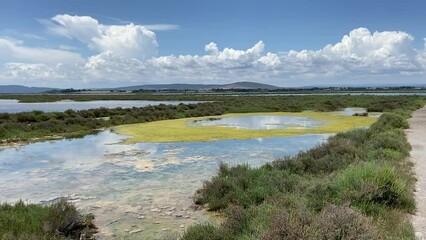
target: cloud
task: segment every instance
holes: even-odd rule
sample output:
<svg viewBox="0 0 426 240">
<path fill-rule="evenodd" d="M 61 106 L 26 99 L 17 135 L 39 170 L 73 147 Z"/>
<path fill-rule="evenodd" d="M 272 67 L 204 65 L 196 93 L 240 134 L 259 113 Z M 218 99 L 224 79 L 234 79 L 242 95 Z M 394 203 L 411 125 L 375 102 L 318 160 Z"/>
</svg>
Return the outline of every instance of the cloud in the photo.
<svg viewBox="0 0 426 240">
<path fill-rule="evenodd" d="M 85 74 L 84 78 L 88 81 L 95 80 L 100 80 L 105 79 L 106 75 L 109 75 L 108 79 L 113 82 L 128 81 L 135 81 L 136 79 L 140 79 L 146 67 L 144 63 L 137 59 L 131 58 L 127 58 L 119 56 L 112 52 L 105 52 L 91 57 L 90 56 L 84 65 L 80 70 Z"/>
<path fill-rule="evenodd" d="M 26 47 L 20 42 L 0 40 L 0 53 L 13 63 L 6 63 L 0 71 L 0 81 L 26 79 L 42 79 L 56 81 L 58 86 L 64 81 L 74 81 L 73 88 L 83 84 L 95 86 L 174 82 L 199 83 L 226 82 L 247 80 L 274 84 L 282 86 L 293 86 L 329 84 L 369 84 L 381 82 L 386 84 L 395 83 L 405 84 L 409 81 L 417 83 L 425 83 L 426 53 L 426 39 L 424 49 L 414 49 L 413 44 L 414 37 L 404 32 L 393 31 L 371 32 L 365 28 L 354 29 L 344 36 L 336 43 L 327 45 L 320 49 L 273 53 L 265 51 L 265 44 L 261 41 L 244 50 L 226 47 L 221 49 L 216 43 L 212 42 L 204 46 L 205 55 L 180 55 L 156 56 L 157 44 L 154 33 L 143 26 L 131 24 L 121 25 L 102 25 L 94 18 L 65 15 L 57 15 L 50 21 L 48 28 L 57 34 L 86 43 L 90 47 L 99 53 L 82 60 L 80 56 L 68 51 L 48 49 L 43 50 Z M 43 60 L 46 55 L 36 56 L 46 50 L 55 60 Z M 24 57 L 22 51 L 31 53 Z"/>
<path fill-rule="evenodd" d="M 328 45 L 317 51 L 304 50 L 299 52 L 294 51 L 290 51 L 285 58 L 289 61 L 298 63 L 306 66 L 310 66 L 309 70 L 316 73 L 326 71 L 336 73 L 340 71 L 347 72 L 379 73 L 413 71 L 419 71 L 419 66 L 416 57 L 417 54 L 412 45 L 414 38 L 410 35 L 404 32 L 387 31 L 371 33 L 367 28 L 358 28 L 350 32 L 349 35 L 345 35 L 340 42 L 333 45 Z"/>
<path fill-rule="evenodd" d="M 180 26 L 179 25 L 171 24 L 155 24 L 151 25 L 142 25 L 147 29 L 153 31 L 165 31 L 176 30 L 180 28 Z"/>
<path fill-rule="evenodd" d="M 35 79 L 40 80 L 63 79 L 63 77 L 55 67 L 51 67 L 45 64 L 37 63 L 39 64 L 19 63 L 6 63 L 5 66 L 6 71 L 4 71 L 4 76 L 12 79 L 17 78 L 24 80 L 30 80 Z"/>
<path fill-rule="evenodd" d="M 46 48 L 25 47 L 22 41 L 0 38 L 0 63 L 13 62 L 36 63 L 51 64 L 55 64 L 59 62 L 64 63 L 75 63 L 79 62 L 84 61 L 80 54 L 68 51 Z"/>
<path fill-rule="evenodd" d="M 144 26 L 140 25 L 136 25 L 131 23 L 126 25 L 104 25 L 99 23 L 98 20 L 88 16 L 73 16 L 66 14 L 54 16 L 51 20 L 40 20 L 40 22 L 46 26 L 50 32 L 62 36 L 72 39 L 75 39 L 86 44 L 91 49 L 99 52 L 100 53 L 111 51 L 120 56 L 131 58 L 146 59 L 156 56 L 158 53 L 158 45 L 155 33 Z M 157 25 L 158 28 L 162 28 L 164 29 L 172 26 L 164 25 Z M 153 25 L 154 29 L 156 25 Z"/>
</svg>

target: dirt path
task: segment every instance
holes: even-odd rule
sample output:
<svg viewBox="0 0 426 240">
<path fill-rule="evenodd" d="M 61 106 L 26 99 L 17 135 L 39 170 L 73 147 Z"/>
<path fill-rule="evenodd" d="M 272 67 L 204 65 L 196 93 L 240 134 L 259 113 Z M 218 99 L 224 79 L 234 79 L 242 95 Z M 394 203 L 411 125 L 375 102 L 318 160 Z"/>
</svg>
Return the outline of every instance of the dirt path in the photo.
<svg viewBox="0 0 426 240">
<path fill-rule="evenodd" d="M 425 107 L 414 112 L 411 119 L 409 119 L 410 127 L 408 130 L 406 130 L 408 140 L 412 147 L 411 156 L 411 160 L 414 164 L 414 169 L 417 179 L 415 196 L 416 200 L 417 208 L 416 214 L 412 218 L 412 222 L 416 233 L 417 239 L 426 239 L 426 107 Z"/>
</svg>

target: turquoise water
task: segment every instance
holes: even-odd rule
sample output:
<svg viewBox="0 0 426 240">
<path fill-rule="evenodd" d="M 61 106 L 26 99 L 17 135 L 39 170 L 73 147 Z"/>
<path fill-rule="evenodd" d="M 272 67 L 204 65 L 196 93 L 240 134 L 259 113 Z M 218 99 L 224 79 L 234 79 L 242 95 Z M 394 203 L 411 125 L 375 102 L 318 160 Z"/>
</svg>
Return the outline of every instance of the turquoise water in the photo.
<svg viewBox="0 0 426 240">
<path fill-rule="evenodd" d="M 258 166 L 283 156 L 294 155 L 299 151 L 309 149 L 326 140 L 327 135 L 307 135 L 292 137 L 276 137 L 264 139 L 234 140 L 207 142 L 157 143 L 142 143 L 130 145 L 120 143 L 125 137 L 105 131 L 95 135 L 89 135 L 79 139 L 74 139 L 40 142 L 21 146 L 0 148 L 0 202 L 12 202 L 22 199 L 34 203 L 50 201 L 62 196 L 66 196 L 85 212 L 93 212 L 97 218 L 96 223 L 99 227 L 99 237 L 107 239 L 161 239 L 166 235 L 180 234 L 190 224 L 211 219 L 204 211 L 191 210 L 191 198 L 197 188 L 214 175 L 220 161 L 232 164 L 246 163 L 252 166 Z"/>
</svg>

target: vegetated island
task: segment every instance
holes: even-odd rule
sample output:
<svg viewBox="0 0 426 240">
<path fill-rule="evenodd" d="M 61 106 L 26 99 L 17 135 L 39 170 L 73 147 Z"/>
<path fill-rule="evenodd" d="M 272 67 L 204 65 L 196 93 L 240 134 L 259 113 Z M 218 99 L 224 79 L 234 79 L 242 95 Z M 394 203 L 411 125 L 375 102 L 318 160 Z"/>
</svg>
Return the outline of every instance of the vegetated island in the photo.
<svg viewBox="0 0 426 240">
<path fill-rule="evenodd" d="M 233 166 L 221 165 L 217 175 L 203 185 L 194 196 L 194 203 L 212 211 L 218 211 L 225 217 L 221 226 L 204 223 L 190 227 L 180 238 L 185 239 L 224 239 L 319 239 L 414 239 L 414 234 L 407 215 L 415 210 L 413 195 L 414 178 L 407 158 L 410 148 L 402 129 L 408 127 L 406 120 L 412 111 L 424 105 L 426 99 L 416 96 L 407 97 L 359 96 L 327 96 L 275 97 L 241 97 L 216 99 L 215 102 L 174 106 L 166 105 L 127 109 L 101 109 L 55 113 L 32 112 L 0 115 L 0 140 L 11 139 L 27 140 L 36 137 L 45 137 L 53 134 L 60 135 L 79 133 L 86 134 L 99 128 L 117 125 L 188 117 L 220 115 L 226 113 L 291 111 L 313 110 L 318 111 L 334 111 L 346 107 L 365 107 L 368 111 L 385 112 L 369 129 L 358 129 L 336 135 L 320 146 L 291 158 L 283 158 L 258 168 L 251 168 L 245 165 Z M 85 216 L 73 210 L 76 221 L 70 221 L 81 230 L 73 235 L 61 231 L 61 222 L 69 226 L 62 218 L 73 205 L 58 207 L 54 204 L 42 208 L 38 205 L 26 205 L 20 202 L 14 205 L 3 204 L 0 216 L 0 234 L 13 239 L 26 239 L 30 236 L 44 239 L 69 238 L 90 236 L 94 228 L 91 222 L 92 216 Z M 54 235 L 45 230 L 53 229 Z M 15 221 L 22 218 L 26 221 Z"/>
<path fill-rule="evenodd" d="M 258 116 L 273 116 L 296 117 L 303 117 L 321 122 L 323 123 L 318 126 L 306 128 L 302 126 L 298 128 L 271 129 L 267 130 L 263 129 L 241 129 L 219 126 L 209 126 L 197 127 L 188 125 L 190 122 L 199 121 L 206 119 L 214 119 L 214 117 L 201 117 L 156 121 L 148 123 L 143 123 L 122 125 L 112 128 L 119 134 L 131 136 L 126 142 L 128 143 L 143 142 L 190 142 L 195 141 L 199 142 L 204 141 L 261 138 L 277 136 L 293 136 L 307 134 L 331 134 L 359 127 L 367 127 L 376 121 L 376 118 L 371 117 L 345 116 L 330 112 L 275 112 L 271 113 L 265 112 L 263 113 L 237 113 L 220 115 L 219 118 Z"/>
</svg>

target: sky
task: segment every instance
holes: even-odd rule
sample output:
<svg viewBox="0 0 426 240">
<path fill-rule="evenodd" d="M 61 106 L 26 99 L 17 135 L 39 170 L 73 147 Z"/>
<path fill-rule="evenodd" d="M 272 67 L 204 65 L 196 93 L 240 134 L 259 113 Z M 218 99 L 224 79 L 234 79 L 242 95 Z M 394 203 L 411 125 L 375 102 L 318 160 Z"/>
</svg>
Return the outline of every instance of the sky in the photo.
<svg viewBox="0 0 426 240">
<path fill-rule="evenodd" d="M 252 1 L 248 0 L 217 0 L 213 1 L 195 0 L 140 0 L 78 0 L 68 1 L 46 0 L 0 0 L 0 85 L 15 84 L 34 86 L 69 88 L 110 87 L 149 84 L 178 83 L 229 83 L 239 81 L 252 81 L 286 87 L 321 86 L 426 85 L 426 1 L 422 0 L 275 0 Z"/>
</svg>

